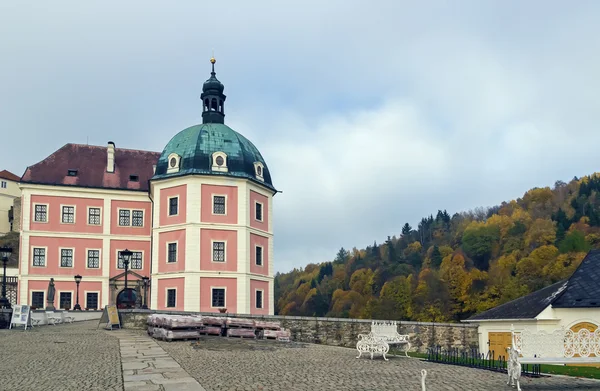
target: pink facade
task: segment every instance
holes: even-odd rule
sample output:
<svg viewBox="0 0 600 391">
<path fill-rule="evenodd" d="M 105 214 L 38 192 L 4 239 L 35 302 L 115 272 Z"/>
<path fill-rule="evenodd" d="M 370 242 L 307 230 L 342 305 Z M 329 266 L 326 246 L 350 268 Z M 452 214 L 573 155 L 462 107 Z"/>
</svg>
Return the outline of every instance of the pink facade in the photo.
<svg viewBox="0 0 600 391">
<path fill-rule="evenodd" d="M 187 185 L 181 185 L 160 190 L 160 225 L 163 226 L 177 224 L 182 224 L 186 222 L 187 198 Z M 170 215 L 169 213 L 170 209 L 170 198 L 177 198 L 177 213 Z"/>
<path fill-rule="evenodd" d="M 101 234 L 103 230 L 102 211 L 104 203 L 103 199 L 91 198 L 61 197 L 37 195 L 31 195 L 31 202 L 30 215 L 31 217 L 30 230 L 35 231 L 67 232 L 82 233 L 92 233 Z M 88 215 L 90 207 L 96 208 L 100 208 L 100 225 L 89 224 Z M 35 222 L 35 209 L 36 205 L 46 205 L 46 222 Z M 62 222 L 62 214 L 63 206 L 68 207 L 74 207 L 74 215 L 73 222 Z"/>
<path fill-rule="evenodd" d="M 156 288 L 158 293 L 158 303 L 157 310 L 171 310 L 184 311 L 184 278 L 163 278 L 158 280 L 158 287 Z M 168 298 L 168 290 L 172 290 L 175 289 L 175 307 L 167 306 Z"/>
<path fill-rule="evenodd" d="M 229 313 L 237 313 L 237 278 L 220 278 L 200 277 L 200 312 L 219 312 L 219 307 L 212 306 L 213 290 L 214 288 L 219 289 L 225 289 L 225 307 Z"/>
<path fill-rule="evenodd" d="M 238 220 L 238 188 L 234 186 L 222 186 L 201 184 L 201 222 L 206 223 L 237 224 Z M 213 196 L 225 196 L 226 203 L 225 214 L 214 214 L 213 203 Z"/>
<path fill-rule="evenodd" d="M 116 235 L 127 235 L 150 236 L 151 232 L 151 223 L 152 219 L 151 214 L 151 202 L 133 201 L 127 201 L 113 200 L 111 203 L 111 234 Z M 129 212 L 129 217 L 127 225 L 120 225 L 120 212 L 121 210 Z M 141 226 L 134 226 L 134 211 L 142 211 L 142 222 Z"/>
<path fill-rule="evenodd" d="M 159 233 L 159 251 L 158 272 L 162 273 L 169 272 L 179 272 L 185 270 L 185 259 L 186 233 L 185 229 Z M 168 255 L 168 246 L 173 243 L 176 244 L 176 262 L 169 262 Z"/>
<path fill-rule="evenodd" d="M 29 263 L 29 275 L 64 276 L 72 276 L 79 274 L 83 276 L 102 276 L 102 239 L 74 238 L 65 238 L 42 236 L 30 236 Z M 94 250 L 99 251 L 100 264 L 96 267 L 88 267 L 88 250 Z M 62 260 L 65 266 L 61 266 L 61 256 L 64 249 L 68 252 Z"/>
<path fill-rule="evenodd" d="M 124 269 L 118 269 L 118 253 L 123 250 L 126 249 L 136 253 L 141 253 L 141 269 L 137 268 L 134 259 L 130 260 L 129 270 L 130 270 L 139 274 L 148 276 L 150 272 L 151 259 L 150 254 L 150 241 L 132 240 L 110 240 L 110 277 L 113 277 L 124 272 Z M 135 278 L 132 274 L 129 278 Z"/>
<path fill-rule="evenodd" d="M 269 253 L 268 238 L 256 234 L 250 233 L 250 272 L 255 274 L 268 275 L 269 257 Z"/>
<path fill-rule="evenodd" d="M 106 304 L 102 302 L 102 283 L 94 281 L 85 281 L 85 277 L 80 284 L 79 289 L 79 302 L 82 309 L 87 308 L 86 303 L 87 293 L 97 293 L 98 309 L 101 309 Z M 70 281 L 55 281 L 55 287 L 56 291 L 54 301 L 54 306 L 58 309 L 60 309 L 60 292 L 71 293 L 71 306 L 69 310 L 73 309 L 76 303 L 76 284 L 74 280 Z M 27 301 L 30 305 L 32 301 L 32 292 L 43 292 L 44 301 L 43 299 L 44 306 L 46 305 L 47 295 L 48 281 L 44 280 L 40 281 L 28 281 L 27 291 L 28 289 Z"/>
<path fill-rule="evenodd" d="M 269 315 L 269 307 L 268 296 L 269 298 L 268 282 L 251 279 L 250 282 L 250 294 L 251 302 L 250 313 L 252 314 Z M 257 303 L 257 292 L 260 291 L 260 295 L 262 298 L 261 308 L 258 308 Z"/>
<path fill-rule="evenodd" d="M 201 229 L 200 242 L 200 256 L 201 270 L 206 271 L 237 271 L 238 267 L 237 262 L 238 255 L 237 240 L 237 231 L 227 230 Z M 221 262 L 213 260 L 213 247 L 215 242 L 225 242 L 225 260 Z"/>
<path fill-rule="evenodd" d="M 256 192 L 251 190 L 249 198 L 250 200 L 249 215 L 250 227 L 265 231 L 269 231 L 269 209 L 268 198 Z M 256 217 L 257 204 L 261 204 L 262 215 L 260 220 Z"/>
</svg>

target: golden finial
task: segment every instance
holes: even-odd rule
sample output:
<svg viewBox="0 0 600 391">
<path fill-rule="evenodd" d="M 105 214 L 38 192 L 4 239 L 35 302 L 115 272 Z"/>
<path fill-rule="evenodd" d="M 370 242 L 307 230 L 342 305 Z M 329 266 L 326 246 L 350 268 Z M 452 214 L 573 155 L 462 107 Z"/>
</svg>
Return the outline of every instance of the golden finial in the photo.
<svg viewBox="0 0 600 391">
<path fill-rule="evenodd" d="M 211 63 L 214 64 L 215 64 L 216 60 L 214 56 L 214 49 L 212 52 L 212 56 L 210 60 Z"/>
</svg>

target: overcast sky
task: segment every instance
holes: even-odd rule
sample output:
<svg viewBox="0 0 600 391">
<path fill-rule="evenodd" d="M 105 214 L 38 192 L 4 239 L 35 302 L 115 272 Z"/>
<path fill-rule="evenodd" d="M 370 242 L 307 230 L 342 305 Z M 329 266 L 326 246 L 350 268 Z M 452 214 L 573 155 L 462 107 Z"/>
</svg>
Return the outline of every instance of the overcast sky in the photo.
<svg viewBox="0 0 600 391">
<path fill-rule="evenodd" d="M 359 248 L 398 234 L 406 221 L 415 227 L 421 217 L 445 208 L 452 213 L 519 197 L 528 189 L 600 171 L 600 133 L 600 2 L 594 1 L 355 1 L 127 1 L 60 1 L 47 2 L 1 1 L 0 8 L 0 126 L 2 150 L 0 166 L 18 175 L 68 142 L 104 145 L 111 139 L 120 147 L 160 151 L 178 131 L 201 122 L 201 85 L 209 76 L 211 51 L 215 50 L 217 77 L 225 84 L 227 124 L 253 141 L 265 158 L 276 187 L 284 192 L 274 198 L 275 271 L 285 271 L 311 263 L 332 260 L 340 247 Z"/>
</svg>

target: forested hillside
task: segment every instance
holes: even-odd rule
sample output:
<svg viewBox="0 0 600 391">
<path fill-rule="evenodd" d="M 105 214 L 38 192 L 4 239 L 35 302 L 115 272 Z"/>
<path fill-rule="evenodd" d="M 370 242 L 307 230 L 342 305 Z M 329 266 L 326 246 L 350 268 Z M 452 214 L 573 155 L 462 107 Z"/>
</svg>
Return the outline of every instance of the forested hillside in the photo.
<svg viewBox="0 0 600 391">
<path fill-rule="evenodd" d="M 574 178 L 569 184 L 558 180 L 553 187 L 531 189 L 521 198 L 488 209 L 482 208 L 451 215 L 443 210 L 422 219 L 417 227 L 399 223 L 400 234 L 364 249 L 340 250 L 332 262 L 308 265 L 304 268 L 275 276 L 276 313 L 286 315 L 322 316 L 449 322 L 462 320 L 474 314 L 519 297 L 570 276 L 590 248 L 600 247 L 600 174 L 594 174 L 580 179 Z"/>
</svg>

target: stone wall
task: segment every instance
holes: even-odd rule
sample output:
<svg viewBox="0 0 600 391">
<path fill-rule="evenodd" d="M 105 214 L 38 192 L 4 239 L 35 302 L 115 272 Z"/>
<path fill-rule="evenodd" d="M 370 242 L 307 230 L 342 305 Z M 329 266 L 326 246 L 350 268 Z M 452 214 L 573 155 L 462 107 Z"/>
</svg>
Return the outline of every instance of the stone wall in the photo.
<svg viewBox="0 0 600 391">
<path fill-rule="evenodd" d="M 14 199 L 13 204 L 13 222 L 12 231 L 15 232 L 20 232 L 21 228 L 21 197 L 18 197 Z"/>
<path fill-rule="evenodd" d="M 331 345 L 336 346 L 355 347 L 359 334 L 369 333 L 372 320 L 358 319 L 328 318 L 285 316 L 270 316 L 236 315 L 228 314 L 227 316 L 235 316 L 280 322 L 283 328 L 290 329 L 293 341 Z M 399 334 L 408 334 L 412 345 L 410 350 L 414 352 L 426 353 L 427 347 L 438 345 L 443 347 L 470 348 L 478 346 L 478 337 L 477 326 L 469 324 L 433 323 L 402 321 L 398 329 Z M 121 321 L 124 328 L 145 329 L 148 315 L 153 313 L 176 314 L 193 314 L 189 312 L 138 310 L 119 310 Z M 199 313 L 204 315 L 221 316 L 221 314 L 207 314 Z"/>
</svg>

